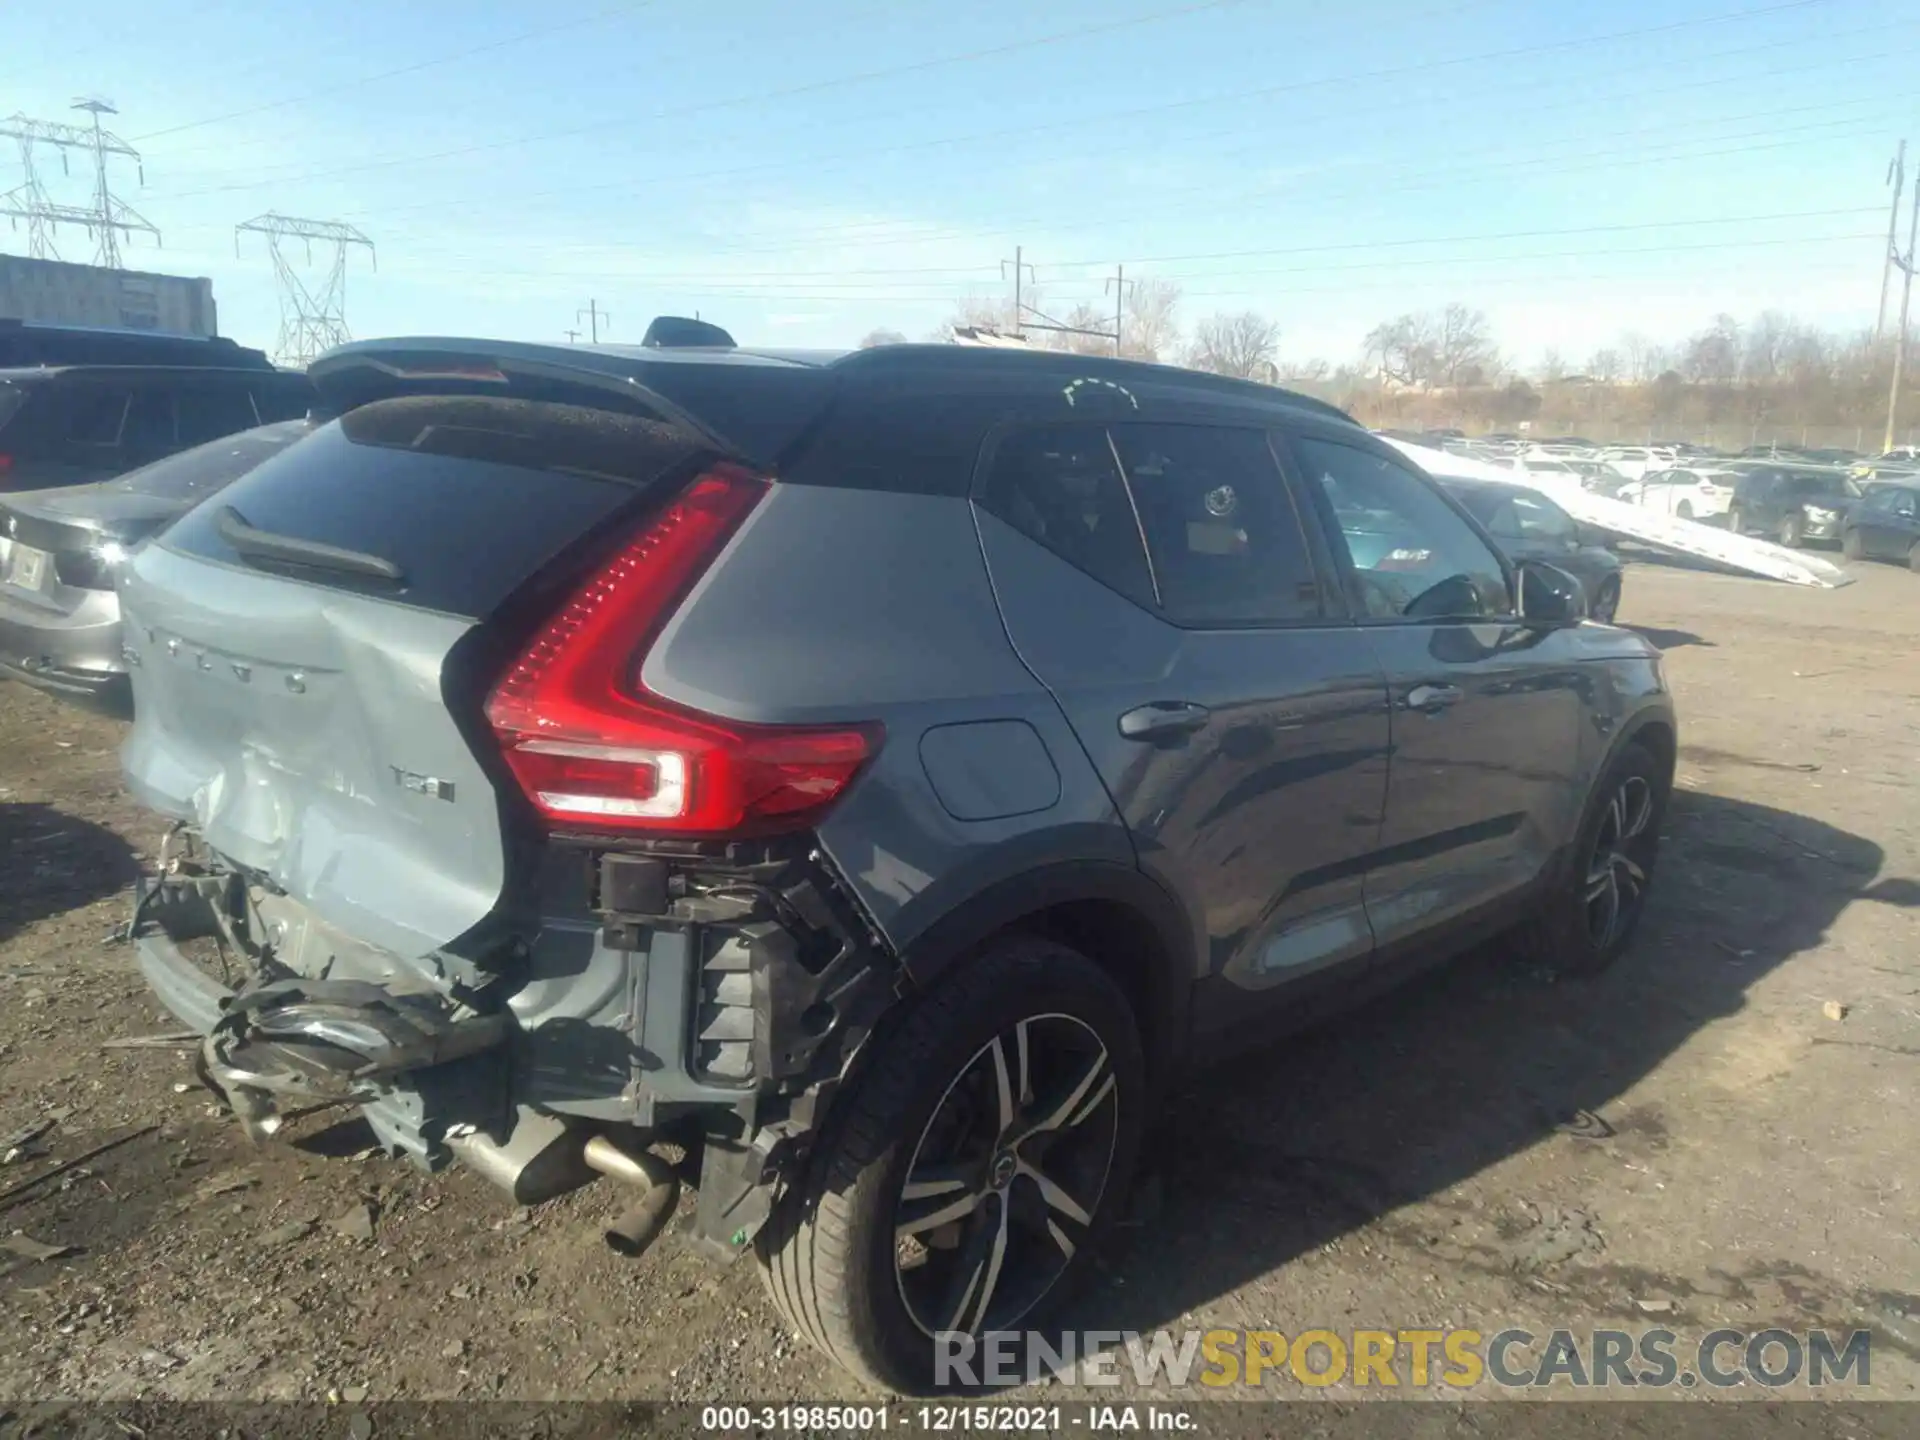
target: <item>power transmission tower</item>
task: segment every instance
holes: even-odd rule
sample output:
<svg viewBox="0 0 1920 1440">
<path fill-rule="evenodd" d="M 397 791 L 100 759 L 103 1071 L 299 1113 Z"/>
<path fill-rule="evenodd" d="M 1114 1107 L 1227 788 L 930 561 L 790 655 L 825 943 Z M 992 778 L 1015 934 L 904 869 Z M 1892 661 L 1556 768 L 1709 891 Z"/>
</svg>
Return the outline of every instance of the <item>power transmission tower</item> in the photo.
<svg viewBox="0 0 1920 1440">
<path fill-rule="evenodd" d="M 610 322 L 610 314 L 597 308 L 597 301 L 590 299 L 589 306 L 576 311 L 576 320 L 586 319 L 589 323 L 590 331 L 590 343 L 598 344 L 599 330 L 602 322 Z M 576 335 L 579 332 L 569 332 Z"/>
<path fill-rule="evenodd" d="M 121 266 L 119 238 L 139 230 L 161 240 L 158 229 L 112 193 L 108 169 L 109 157 L 131 158 L 145 183 L 139 153 L 123 140 L 102 128 L 100 116 L 117 113 L 109 101 L 90 99 L 77 101 L 73 108 L 91 113 L 90 127 L 36 120 L 17 114 L 0 123 L 0 137 L 16 141 L 24 174 L 22 183 L 0 195 L 0 214 L 27 223 L 29 255 L 34 258 L 59 259 L 53 232 L 60 225 L 79 225 L 95 239 L 95 263 L 112 269 Z M 35 145 L 45 145 L 59 151 L 63 174 L 70 174 L 68 151 L 90 151 L 93 157 L 94 187 L 89 207 L 58 203 L 48 194 L 36 168 Z"/>
<path fill-rule="evenodd" d="M 1877 345 L 1883 334 L 1890 283 L 1893 271 L 1899 264 L 1897 230 L 1905 173 L 1906 140 L 1900 142 L 1896 156 L 1890 164 L 1886 179 L 1893 187 L 1889 225 L 1887 257 L 1883 264 L 1882 285 L 1874 332 L 1874 341 Z"/>
<path fill-rule="evenodd" d="M 1128 288 L 1138 283 L 1126 280 L 1124 276 L 1124 266 L 1117 264 L 1115 275 L 1104 282 L 1103 290 L 1110 287 L 1115 297 L 1115 316 L 1113 336 L 1115 357 L 1120 357 L 1122 349 L 1122 334 L 1125 300 Z"/>
<path fill-rule="evenodd" d="M 249 232 L 265 235 L 276 275 L 282 314 L 275 356 L 284 363 L 304 367 L 321 353 L 351 339 L 344 314 L 347 255 L 351 246 L 364 246 L 377 271 L 374 243 L 357 228 L 342 223 L 284 216 L 270 212 L 236 226 L 236 251 L 239 255 L 241 234 Z M 331 257 L 324 267 L 324 280 L 317 289 L 311 287 L 289 259 L 281 242 L 292 238 L 304 241 L 306 265 L 313 266 L 313 242 L 331 246 Z"/>
</svg>

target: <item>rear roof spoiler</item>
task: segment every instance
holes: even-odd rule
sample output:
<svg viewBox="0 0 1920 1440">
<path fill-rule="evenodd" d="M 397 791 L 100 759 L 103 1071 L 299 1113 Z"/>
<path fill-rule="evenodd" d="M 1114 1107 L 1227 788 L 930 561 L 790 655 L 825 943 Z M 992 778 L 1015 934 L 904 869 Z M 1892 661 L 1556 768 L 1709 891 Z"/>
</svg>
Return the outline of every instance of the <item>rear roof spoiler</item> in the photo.
<svg viewBox="0 0 1920 1440">
<path fill-rule="evenodd" d="M 419 394 L 493 394 L 511 398 L 559 399 L 645 414 L 676 429 L 713 452 L 771 473 L 827 405 L 837 380 L 826 368 L 764 361 L 747 355 L 699 353 L 705 347 L 655 347 L 653 351 L 562 347 L 444 338 L 412 338 L 352 343 L 323 355 L 308 368 L 324 414 L 337 415 L 373 401 Z"/>
</svg>

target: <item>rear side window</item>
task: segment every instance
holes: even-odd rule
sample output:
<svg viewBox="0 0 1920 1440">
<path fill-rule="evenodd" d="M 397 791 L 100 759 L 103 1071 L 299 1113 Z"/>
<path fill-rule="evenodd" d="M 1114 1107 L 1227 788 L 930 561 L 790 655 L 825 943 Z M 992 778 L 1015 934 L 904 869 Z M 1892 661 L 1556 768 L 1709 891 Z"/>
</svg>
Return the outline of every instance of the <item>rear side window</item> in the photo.
<svg viewBox="0 0 1920 1440">
<path fill-rule="evenodd" d="M 472 618 L 485 616 L 569 544 L 611 519 L 637 495 L 697 453 L 682 435 L 656 422 L 578 406 L 493 398 L 428 396 L 383 401 L 360 407 L 261 464 L 170 528 L 161 543 L 190 554 Z M 396 584 L 330 569 L 243 556 L 222 533 L 222 519 L 230 509 L 242 525 L 293 542 L 312 542 L 385 560 L 398 567 L 402 578 Z"/>
<path fill-rule="evenodd" d="M 88 447 L 115 447 L 120 444 L 132 398 L 131 391 L 116 387 L 83 387 L 49 395 L 53 408 L 61 412 L 55 434 L 67 444 Z"/>
<path fill-rule="evenodd" d="M 255 413 L 253 401 L 246 384 L 237 379 L 231 383 L 190 383 L 180 388 L 177 405 L 178 442 L 184 445 L 199 445 L 262 423 Z"/>
<path fill-rule="evenodd" d="M 284 376 L 274 380 L 256 379 L 250 382 L 254 407 L 257 411 L 259 423 L 301 419 L 313 408 L 315 396 L 302 377 Z"/>
<path fill-rule="evenodd" d="M 979 496 L 981 506 L 1093 578 L 1149 610 L 1159 609 L 1138 516 L 1103 426 L 1068 425 L 1021 430 L 1006 437 L 996 449 L 991 470 Z"/>
<path fill-rule="evenodd" d="M 1017 431 L 999 443 L 978 503 L 1090 576 L 1177 626 L 1203 628 L 1289 623 L 1321 616 L 1321 595 L 1290 494 L 1261 431 L 1201 426 L 1130 424 L 1108 428 L 1080 424 Z"/>
</svg>

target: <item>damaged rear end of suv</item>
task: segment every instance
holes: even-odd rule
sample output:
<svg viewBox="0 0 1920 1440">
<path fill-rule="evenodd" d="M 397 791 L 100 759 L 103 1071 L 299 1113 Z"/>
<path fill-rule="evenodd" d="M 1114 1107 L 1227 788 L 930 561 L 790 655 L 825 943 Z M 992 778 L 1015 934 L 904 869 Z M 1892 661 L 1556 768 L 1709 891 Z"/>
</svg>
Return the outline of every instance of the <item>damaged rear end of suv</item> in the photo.
<svg viewBox="0 0 1920 1440">
<path fill-rule="evenodd" d="M 638 1254 L 674 1215 L 683 1178 L 697 1187 L 693 1234 L 726 1256 L 758 1252 L 777 1299 L 814 1340 L 871 1381 L 920 1387 L 934 1330 L 985 1324 L 991 1284 L 951 1304 L 955 1195 L 975 1202 L 1012 1177 L 1012 1149 L 982 1160 L 1007 1175 L 888 1183 L 940 1228 L 947 1271 L 897 1284 L 889 1272 L 841 1283 L 812 1260 L 845 1183 L 833 1167 L 872 1136 L 822 1135 L 871 1033 L 914 989 L 900 941 L 911 931 L 929 969 L 973 943 L 992 916 L 955 923 L 953 900 L 1046 857 L 1030 840 L 1054 829 L 1139 885 L 1124 827 L 1085 761 L 1064 779 L 1049 760 L 1078 750 L 1049 695 L 1020 665 L 999 625 L 959 469 L 947 494 L 878 493 L 861 483 L 826 417 L 849 407 L 834 366 L 719 348 L 584 356 L 484 342 L 408 341 L 346 346 L 312 369 L 334 419 L 184 517 L 128 564 L 120 584 L 136 718 L 122 757 L 135 797 L 173 822 L 130 925 L 142 971 L 161 1002 L 204 1037 L 197 1069 L 256 1141 L 313 1111 L 357 1106 L 386 1151 L 429 1170 L 464 1162 L 527 1205 L 604 1177 L 633 1192 L 604 1238 Z M 1022 1122 L 1035 1135 L 1089 1126 L 1087 1201 L 1123 1186 L 1135 1116 L 1116 1126 L 1109 1052 L 1135 1048 L 1046 1003 L 1063 1049 L 1019 1056 Z M 897 1075 L 930 1059 L 916 1030 L 868 1093 L 932 1109 L 980 1083 L 977 1036 L 959 1034 L 973 1078 Z M 1093 1219 L 1067 1198 L 1042 1257 L 1023 1306 L 1053 1288 Z M 931 875 L 988 830 L 1007 853 L 929 890 Z M 883 1214 L 857 1228 L 892 1255 L 895 1227 Z M 881 1168 L 925 1158 L 893 1134 Z M 905 432 L 890 441 L 910 476 L 919 440 Z M 1005 1211 L 990 1236 L 996 1273 L 1008 1245 Z M 1141 1070 L 1135 1054 L 1121 1068 L 1130 1107 Z M 992 776 L 998 745 L 1014 769 Z"/>
<path fill-rule="evenodd" d="M 652 694 L 638 672 L 662 626 L 769 491 L 764 471 L 818 409 L 822 387 L 799 367 L 743 365 L 744 441 L 720 436 L 627 378 L 496 358 L 361 348 L 318 368 L 342 417 L 178 524 L 124 580 L 128 655 L 141 710 L 123 755 L 136 794 L 175 822 L 133 920 L 141 967 L 162 1001 L 206 1036 L 199 1070 L 257 1140 L 309 1109 L 357 1103 L 385 1148 L 433 1170 L 460 1159 L 529 1204 L 606 1175 L 637 1190 L 607 1239 L 630 1252 L 643 1248 L 673 1210 L 680 1177 L 645 1146 L 667 1133 L 690 1147 L 702 1236 L 737 1252 L 760 1230 L 782 1152 L 892 989 L 882 949 L 806 833 L 881 745 L 881 726 L 741 724 Z"/>
</svg>

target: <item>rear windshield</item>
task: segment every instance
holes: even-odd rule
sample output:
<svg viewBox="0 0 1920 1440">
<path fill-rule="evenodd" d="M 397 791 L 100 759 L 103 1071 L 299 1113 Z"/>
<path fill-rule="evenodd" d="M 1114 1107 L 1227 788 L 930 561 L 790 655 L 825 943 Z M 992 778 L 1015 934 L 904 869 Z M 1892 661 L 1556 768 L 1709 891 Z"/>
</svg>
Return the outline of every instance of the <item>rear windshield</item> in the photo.
<svg viewBox="0 0 1920 1440">
<path fill-rule="evenodd" d="M 313 426 L 303 420 L 260 427 L 218 439 L 130 472 L 102 487 L 106 490 L 194 502 L 221 489 L 311 432 Z"/>
<path fill-rule="evenodd" d="M 408 397 L 361 406 L 251 470 L 212 503 L 201 504 L 165 534 L 162 544 L 207 559 L 279 572 L 318 584 L 363 591 L 424 608 L 475 618 L 485 616 L 559 552 L 633 500 L 636 493 L 695 454 L 684 436 L 654 421 L 582 407 L 487 397 Z M 314 542 L 393 563 L 403 578 L 395 585 L 329 569 L 244 557 L 222 533 L 222 517 L 230 511 L 246 527 L 294 542 Z"/>
</svg>

